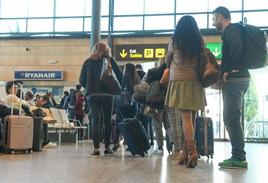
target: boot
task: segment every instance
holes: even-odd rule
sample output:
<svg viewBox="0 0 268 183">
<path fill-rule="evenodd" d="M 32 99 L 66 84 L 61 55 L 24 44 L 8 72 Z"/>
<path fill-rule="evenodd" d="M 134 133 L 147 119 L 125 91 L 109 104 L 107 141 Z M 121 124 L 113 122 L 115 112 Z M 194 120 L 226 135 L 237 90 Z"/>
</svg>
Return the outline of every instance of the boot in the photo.
<svg viewBox="0 0 268 183">
<path fill-rule="evenodd" d="M 186 164 L 186 167 L 191 168 L 195 168 L 193 167 L 197 166 L 198 155 L 196 145 L 194 141 L 190 141 L 188 142 L 187 142 L 188 158 L 188 160 Z"/>
<path fill-rule="evenodd" d="M 178 164 L 182 165 L 186 165 L 186 164 L 188 161 L 188 152 L 187 147 L 185 141 L 183 144 L 182 150 L 179 156 L 178 160 Z"/>
</svg>

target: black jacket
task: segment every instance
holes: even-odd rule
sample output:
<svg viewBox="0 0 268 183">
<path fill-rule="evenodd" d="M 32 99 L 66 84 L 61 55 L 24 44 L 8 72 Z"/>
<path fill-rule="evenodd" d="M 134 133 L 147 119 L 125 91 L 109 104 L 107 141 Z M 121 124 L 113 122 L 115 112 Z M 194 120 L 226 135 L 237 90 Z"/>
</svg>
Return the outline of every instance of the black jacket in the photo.
<svg viewBox="0 0 268 183">
<path fill-rule="evenodd" d="M 163 73 L 166 68 L 166 64 L 165 63 L 161 65 L 161 66 L 153 68 L 148 70 L 147 77 L 145 81 L 149 84 L 153 82 L 153 81 L 160 80 L 162 77 Z"/>
<path fill-rule="evenodd" d="M 222 49 L 222 53 L 223 57 L 222 58 L 221 69 L 222 73 L 226 72 L 230 73 L 233 70 L 239 70 L 239 72 L 233 73 L 230 74 L 229 77 L 250 77 L 248 70 L 244 69 L 240 69 L 241 64 L 243 64 L 243 61 L 241 60 L 241 56 L 243 49 L 243 43 L 241 37 L 241 29 L 235 24 L 229 24 L 224 30 L 222 37 L 223 42 Z"/>
<path fill-rule="evenodd" d="M 101 72 L 102 72 L 103 60 L 97 60 L 87 59 L 84 63 L 81 70 L 80 77 L 79 81 L 81 86 L 83 86 L 86 90 L 86 95 L 91 96 L 89 95 L 107 94 L 109 94 L 108 93 L 103 85 L 100 80 Z M 122 77 L 123 79 L 122 73 L 120 69 L 117 64 L 113 58 L 110 58 L 112 66 L 114 72 L 117 77 L 117 78 L 121 85 L 122 83 Z"/>
</svg>

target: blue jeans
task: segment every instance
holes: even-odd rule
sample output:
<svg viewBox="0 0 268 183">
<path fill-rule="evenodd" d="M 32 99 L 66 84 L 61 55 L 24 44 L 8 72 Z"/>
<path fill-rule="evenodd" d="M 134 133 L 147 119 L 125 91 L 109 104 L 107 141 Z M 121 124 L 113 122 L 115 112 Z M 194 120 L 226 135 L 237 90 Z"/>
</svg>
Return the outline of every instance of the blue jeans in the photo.
<svg viewBox="0 0 268 183">
<path fill-rule="evenodd" d="M 247 90 L 249 86 L 250 78 L 230 78 L 228 83 L 226 83 L 223 87 L 222 93 L 223 99 L 223 118 L 227 131 L 228 131 L 232 147 L 232 158 L 243 161 L 246 160 L 246 153 L 244 149 L 245 144 L 244 141 L 244 133 L 242 128 L 241 119 L 242 111 L 242 107 L 244 95 Z"/>
</svg>

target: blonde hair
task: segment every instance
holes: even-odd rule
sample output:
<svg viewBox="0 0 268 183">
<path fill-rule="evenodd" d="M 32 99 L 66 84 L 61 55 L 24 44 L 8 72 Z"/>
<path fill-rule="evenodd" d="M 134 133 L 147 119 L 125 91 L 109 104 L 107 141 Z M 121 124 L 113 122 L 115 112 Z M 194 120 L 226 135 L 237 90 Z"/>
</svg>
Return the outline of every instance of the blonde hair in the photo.
<svg viewBox="0 0 268 183">
<path fill-rule="evenodd" d="M 94 59 L 98 59 L 99 56 L 97 55 L 101 52 L 106 56 L 107 56 L 111 57 L 111 50 L 107 43 L 105 42 L 99 41 L 101 42 L 97 42 L 94 46 L 89 56 L 89 58 Z"/>
</svg>

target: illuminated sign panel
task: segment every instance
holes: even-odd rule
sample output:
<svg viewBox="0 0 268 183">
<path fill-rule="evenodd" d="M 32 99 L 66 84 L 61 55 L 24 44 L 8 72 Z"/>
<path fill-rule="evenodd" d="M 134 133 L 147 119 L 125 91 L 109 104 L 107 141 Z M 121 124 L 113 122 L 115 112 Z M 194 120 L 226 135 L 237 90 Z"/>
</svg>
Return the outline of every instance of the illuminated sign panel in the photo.
<svg viewBox="0 0 268 183">
<path fill-rule="evenodd" d="M 205 46 L 206 48 L 211 49 L 209 50 L 213 53 L 217 60 L 221 60 L 222 58 L 222 43 L 216 42 L 211 43 L 213 42 L 209 43 L 206 43 Z"/>
<path fill-rule="evenodd" d="M 116 54 L 115 56 L 116 60 L 121 61 L 157 61 L 161 58 L 164 57 L 167 51 L 167 44 L 135 44 L 131 45 L 117 45 L 115 46 Z"/>
<path fill-rule="evenodd" d="M 15 79 L 26 80 L 63 80 L 63 71 L 15 71 Z"/>
</svg>

